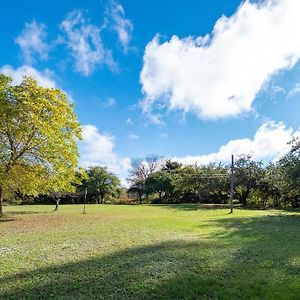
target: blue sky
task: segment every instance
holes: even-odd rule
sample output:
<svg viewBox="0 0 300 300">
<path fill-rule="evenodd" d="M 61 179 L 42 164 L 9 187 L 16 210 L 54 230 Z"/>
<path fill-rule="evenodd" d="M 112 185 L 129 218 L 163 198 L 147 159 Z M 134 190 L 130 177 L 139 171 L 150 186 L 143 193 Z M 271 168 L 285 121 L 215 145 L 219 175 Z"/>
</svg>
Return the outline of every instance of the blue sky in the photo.
<svg viewBox="0 0 300 300">
<path fill-rule="evenodd" d="M 187 163 L 205 163 L 213 161 L 227 161 L 231 154 L 252 152 L 257 159 L 268 160 L 276 159 L 288 150 L 287 141 L 297 134 L 299 126 L 300 92 L 300 36 L 299 32 L 300 22 L 294 12 L 300 9 L 298 0 L 230 1 L 209 0 L 163 1 L 96 0 L 84 1 L 37 1 L 29 0 L 18 2 L 10 1 L 2 2 L 0 71 L 13 77 L 16 84 L 25 75 L 34 76 L 41 85 L 63 89 L 74 104 L 80 122 L 83 126 L 83 141 L 79 144 L 81 155 L 80 164 L 84 166 L 99 164 L 107 166 L 124 180 L 132 158 L 141 158 L 153 153 Z"/>
</svg>

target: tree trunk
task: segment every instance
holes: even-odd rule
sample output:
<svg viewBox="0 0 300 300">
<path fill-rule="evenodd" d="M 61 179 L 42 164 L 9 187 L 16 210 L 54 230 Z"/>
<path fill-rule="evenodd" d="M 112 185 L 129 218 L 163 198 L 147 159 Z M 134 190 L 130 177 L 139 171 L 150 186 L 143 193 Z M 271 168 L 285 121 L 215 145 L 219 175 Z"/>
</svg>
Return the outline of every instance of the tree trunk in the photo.
<svg viewBox="0 0 300 300">
<path fill-rule="evenodd" d="M 247 204 L 247 200 L 250 193 L 250 191 L 248 188 L 247 190 L 241 193 L 239 199 L 241 205 L 246 206 Z"/>
<path fill-rule="evenodd" d="M 159 200 L 161 204 L 162 196 L 162 191 L 159 191 Z"/>
<path fill-rule="evenodd" d="M 242 206 L 246 206 L 247 204 L 247 197 L 243 194 L 242 193 L 240 200 L 240 202 Z"/>
<path fill-rule="evenodd" d="M 57 211 L 59 206 L 60 199 L 56 199 L 56 205 L 54 211 Z"/>
<path fill-rule="evenodd" d="M 292 207 L 294 208 L 298 208 L 299 207 L 298 202 L 298 196 L 294 196 L 296 197 L 293 197 L 292 202 Z"/>
<path fill-rule="evenodd" d="M 275 195 L 277 196 L 273 196 L 273 203 L 274 207 L 278 208 L 280 205 L 280 200 L 279 196 Z"/>
<path fill-rule="evenodd" d="M 3 189 L 4 188 L 0 187 L 0 217 L 3 216 Z"/>
</svg>

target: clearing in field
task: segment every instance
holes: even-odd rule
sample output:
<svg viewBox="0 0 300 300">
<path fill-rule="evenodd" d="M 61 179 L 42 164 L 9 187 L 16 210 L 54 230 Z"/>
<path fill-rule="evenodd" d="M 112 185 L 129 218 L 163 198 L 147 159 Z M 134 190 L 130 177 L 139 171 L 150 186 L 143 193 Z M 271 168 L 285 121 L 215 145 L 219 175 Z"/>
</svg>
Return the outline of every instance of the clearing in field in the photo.
<svg viewBox="0 0 300 300">
<path fill-rule="evenodd" d="M 43 299 L 48 298 L 73 299 L 297 299 L 300 293 L 300 241 L 299 237 L 300 223 L 300 212 L 244 210 L 235 210 L 234 214 L 229 214 L 227 209 L 210 209 L 193 205 L 131 206 L 88 205 L 87 214 L 82 214 L 82 206 L 72 205 L 63 205 L 58 212 L 53 212 L 51 206 L 29 206 L 7 207 L 8 214 L 6 218 L 1 220 L 0 265 L 0 299 Z"/>
</svg>

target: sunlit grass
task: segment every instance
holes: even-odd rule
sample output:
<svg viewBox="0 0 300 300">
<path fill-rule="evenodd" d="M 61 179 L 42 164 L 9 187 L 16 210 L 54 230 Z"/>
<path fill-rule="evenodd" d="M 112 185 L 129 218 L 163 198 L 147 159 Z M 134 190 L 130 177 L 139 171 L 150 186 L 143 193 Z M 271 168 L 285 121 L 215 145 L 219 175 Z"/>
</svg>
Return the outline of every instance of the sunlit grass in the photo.
<svg viewBox="0 0 300 300">
<path fill-rule="evenodd" d="M 0 299 L 43 299 L 48 298 L 71 299 L 299 299 L 300 287 L 300 214 L 296 212 L 289 212 L 270 210 L 235 210 L 234 214 L 229 214 L 227 209 L 207 209 L 193 205 L 169 206 L 127 206 L 87 205 L 87 214 L 82 214 L 83 205 L 63 205 L 57 212 L 53 212 L 53 206 L 25 206 L 5 207 L 6 217 L 0 224 L 1 230 L 0 253 Z"/>
</svg>

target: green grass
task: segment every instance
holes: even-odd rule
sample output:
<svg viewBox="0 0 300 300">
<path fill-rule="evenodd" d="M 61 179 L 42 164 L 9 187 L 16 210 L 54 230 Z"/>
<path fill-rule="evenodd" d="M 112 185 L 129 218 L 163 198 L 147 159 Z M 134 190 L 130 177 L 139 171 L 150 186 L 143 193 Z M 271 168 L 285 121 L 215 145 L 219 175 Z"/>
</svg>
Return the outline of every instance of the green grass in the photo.
<svg viewBox="0 0 300 300">
<path fill-rule="evenodd" d="M 0 221 L 0 299 L 204 299 L 300 299 L 300 213 L 269 210 L 235 210 L 233 214 L 228 214 L 228 209 L 208 209 L 191 205 L 147 206 L 130 206 L 88 205 L 86 214 L 82 215 L 82 206 L 63 205 L 58 212 L 52 212 L 53 206 L 23 206 L 5 207 L 8 216 Z"/>
</svg>

